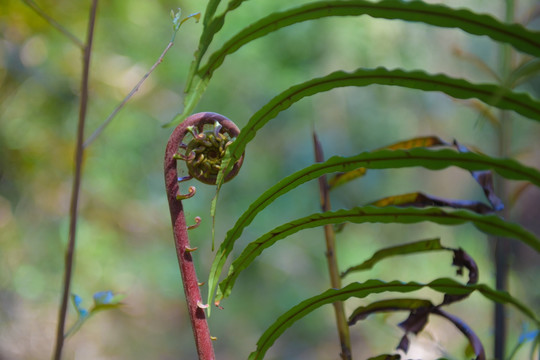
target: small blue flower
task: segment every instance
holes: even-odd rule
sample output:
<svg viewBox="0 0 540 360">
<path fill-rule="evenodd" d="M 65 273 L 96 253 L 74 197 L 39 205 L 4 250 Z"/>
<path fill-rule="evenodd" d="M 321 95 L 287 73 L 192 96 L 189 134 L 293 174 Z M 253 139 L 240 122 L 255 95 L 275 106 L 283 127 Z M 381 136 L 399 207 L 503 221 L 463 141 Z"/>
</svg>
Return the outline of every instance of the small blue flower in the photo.
<svg viewBox="0 0 540 360">
<path fill-rule="evenodd" d="M 114 295 L 112 291 L 100 291 L 102 292 L 98 292 L 93 295 L 94 301 L 96 306 L 103 305 L 109 305 L 114 299 Z"/>
<path fill-rule="evenodd" d="M 89 311 L 81 306 L 82 302 L 82 298 L 78 295 L 76 294 L 72 294 L 72 300 L 78 314 L 81 318 L 84 318 L 88 316 L 89 315 Z"/>
</svg>

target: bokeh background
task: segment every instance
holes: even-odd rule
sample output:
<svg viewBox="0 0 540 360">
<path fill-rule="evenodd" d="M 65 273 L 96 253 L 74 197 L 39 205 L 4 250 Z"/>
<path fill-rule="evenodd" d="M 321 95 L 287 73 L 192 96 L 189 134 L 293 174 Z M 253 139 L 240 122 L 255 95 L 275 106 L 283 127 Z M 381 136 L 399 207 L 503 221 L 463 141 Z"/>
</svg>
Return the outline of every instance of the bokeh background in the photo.
<svg viewBox="0 0 540 360">
<path fill-rule="evenodd" d="M 97 314 L 66 343 L 65 359 L 192 359 L 196 357 L 175 255 L 162 175 L 163 151 L 171 129 L 161 127 L 182 110 L 182 91 L 203 24 L 189 21 L 183 25 L 164 61 L 103 133 L 86 151 L 81 195 L 76 260 L 72 291 L 84 299 L 83 306 L 90 307 L 94 292 L 109 290 L 126 295 L 123 308 Z M 19 0 L 2 0 L 0 7 L 0 360 L 49 358 L 53 348 L 67 234 L 82 55 L 77 47 Z M 366 17 L 330 18 L 298 24 L 255 41 L 225 59 L 196 110 L 220 112 L 242 127 L 256 110 L 287 87 L 336 70 L 383 66 L 388 68 L 421 69 L 480 82 L 495 81 L 469 57 L 479 58 L 497 72 L 500 67 L 500 46 L 485 37 L 473 37 L 461 31 Z M 217 208 L 216 239 L 218 244 L 246 207 L 267 188 L 285 176 L 313 162 L 312 128 L 318 132 L 326 155 L 351 155 L 415 136 L 434 135 L 472 145 L 491 155 L 498 155 L 498 136 L 488 117 L 480 114 L 475 103 L 452 100 L 444 95 L 390 87 L 342 88 L 304 99 L 274 119 L 248 147 L 244 167 L 236 179 L 224 186 Z M 305 298 L 328 289 L 322 228 L 302 232 L 267 250 L 239 280 L 233 293 L 223 304 L 225 310 L 213 311 L 210 323 L 219 359 L 245 359 L 266 327 L 283 312 Z M 87 136 L 97 128 L 158 58 L 172 35 L 169 11 L 180 7 L 185 14 L 204 11 L 206 1 L 187 0 L 133 1 L 118 0 L 100 2 L 92 61 Z M 468 225 L 446 228 L 430 224 L 406 225 L 349 225 L 338 237 L 338 253 L 341 269 L 359 263 L 384 246 L 438 236 L 449 246 L 462 246 L 480 265 L 480 281 L 494 286 L 493 251 L 486 236 Z M 420 190 L 438 196 L 461 199 L 482 199 L 482 192 L 468 173 L 453 168 L 438 172 L 416 169 L 370 171 L 366 176 L 336 190 L 332 195 L 333 209 L 349 208 L 391 195 Z M 297 323 L 269 350 L 268 359 L 338 359 L 338 345 L 332 308 L 328 305 Z M 255 238 L 285 221 L 319 211 L 318 184 L 311 181 L 271 205 L 245 231 L 234 254 Z M 444 253 L 425 256 L 411 256 L 380 263 L 371 272 L 352 276 L 348 281 L 363 281 L 370 278 L 428 281 L 440 276 L 454 276 L 450 255 Z M 402 314 L 373 316 L 352 328 L 354 352 L 358 359 L 394 350 L 402 334 L 396 325 L 407 316 Z M 455 329 L 435 318 L 411 345 L 410 358 L 464 358 L 467 344 Z M 539 256 L 527 247 L 512 245 L 510 292 L 537 312 L 540 308 Z M 206 280 L 212 259 L 210 205 L 215 188 L 199 184 L 196 197 L 185 202 L 188 222 L 201 215 L 203 225 L 190 233 L 195 247 L 200 281 Z M 209 54 L 243 27 L 268 13 L 308 1 L 248 1 L 228 16 L 224 30 L 217 35 Z M 510 155 L 529 165 L 540 168 L 539 126 L 513 113 Z M 491 354 L 493 340 L 492 303 L 475 293 L 467 301 L 451 306 L 450 311 L 470 322 Z M 60 0 L 41 0 L 38 5 L 79 38 L 84 40 L 89 3 Z M 539 235 L 539 190 L 528 187 L 511 207 L 511 218 Z M 440 2 L 504 18 L 504 0 L 442 1 Z M 509 347 L 515 344 L 526 321 L 518 312 L 509 310 Z M 536 0 L 516 1 L 516 20 L 523 21 L 534 16 Z M 537 75 L 521 85 L 520 90 L 540 98 L 540 79 Z M 348 312 L 367 300 L 347 302 Z M 534 19 L 526 26 L 540 29 L 540 19 Z M 75 322 L 75 311 L 71 307 L 67 325 Z M 525 359 L 529 349 L 522 349 L 515 359 Z M 425 298 L 440 299 L 440 295 L 423 292 Z M 523 184 L 511 183 L 511 193 Z M 515 65 L 524 58 L 514 55 Z"/>
</svg>

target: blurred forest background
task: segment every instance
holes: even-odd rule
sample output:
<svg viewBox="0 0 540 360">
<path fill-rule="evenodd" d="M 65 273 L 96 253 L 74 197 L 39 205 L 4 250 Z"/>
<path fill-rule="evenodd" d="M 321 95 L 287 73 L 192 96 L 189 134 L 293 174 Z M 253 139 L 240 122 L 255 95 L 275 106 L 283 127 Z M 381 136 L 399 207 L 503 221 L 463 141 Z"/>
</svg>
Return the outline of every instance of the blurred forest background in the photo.
<svg viewBox="0 0 540 360">
<path fill-rule="evenodd" d="M 182 110 L 182 90 L 203 25 L 190 20 L 183 25 L 164 61 L 103 133 L 87 150 L 83 173 L 75 271 L 71 289 L 90 307 L 94 292 L 109 290 L 126 295 L 122 309 L 100 313 L 67 341 L 65 359 L 192 359 L 196 358 L 173 242 L 162 171 L 165 144 L 172 130 L 161 126 Z M 65 252 L 81 70 L 81 50 L 19 0 L 0 1 L 0 360 L 49 358 L 53 348 Z M 230 56 L 216 73 L 196 111 L 220 112 L 242 127 L 256 110 L 288 86 L 341 69 L 349 71 L 361 67 L 418 69 L 483 82 L 493 80 L 472 58 L 480 59 L 498 73 L 501 47 L 484 37 L 473 37 L 460 31 L 364 17 L 329 18 L 302 23 L 259 39 Z M 489 117 L 480 114 L 477 103 L 453 100 L 443 94 L 372 85 L 364 88 L 343 88 L 304 99 L 271 122 L 248 148 L 242 172 L 221 191 L 216 220 L 217 245 L 247 206 L 269 186 L 313 161 L 312 128 L 319 134 L 326 156 L 351 155 L 419 135 L 437 135 L 448 141 L 454 139 L 492 155 L 498 155 L 498 135 Z M 322 228 L 299 233 L 266 252 L 238 282 L 223 311 L 213 310 L 210 325 L 219 359 L 245 359 L 262 333 L 277 316 L 301 300 L 328 289 Z M 85 135 L 93 133 L 157 59 L 173 34 L 169 12 L 180 7 L 185 15 L 205 11 L 206 1 L 187 0 L 131 1 L 102 1 L 99 6 L 91 69 L 89 114 Z M 416 225 L 349 225 L 338 237 L 338 254 L 342 270 L 368 258 L 376 250 L 392 244 L 440 236 L 444 245 L 464 247 L 480 265 L 480 282 L 495 286 L 491 242 L 471 226 L 443 227 L 425 223 Z M 332 192 L 333 209 L 349 208 L 391 195 L 415 191 L 456 199 L 483 199 L 482 191 L 467 172 L 453 168 L 438 172 L 418 168 L 375 171 Z M 339 349 L 332 308 L 328 305 L 291 327 L 267 354 L 269 359 L 337 359 Z M 318 183 L 311 181 L 276 202 L 242 234 L 241 245 L 292 218 L 296 218 L 319 211 Z M 352 276 L 350 282 L 371 278 L 427 281 L 439 276 L 454 276 L 449 254 L 410 256 L 378 265 L 369 273 Z M 406 315 L 374 315 L 351 329 L 356 358 L 393 351 L 402 334 L 396 325 Z M 197 183 L 197 196 L 185 202 L 188 222 L 201 215 L 202 225 L 190 233 L 192 244 L 199 247 L 196 257 L 200 282 L 206 280 L 212 259 L 210 204 L 215 188 Z M 409 355 L 414 358 L 464 358 L 467 341 L 448 325 L 435 319 L 413 343 Z M 539 258 L 531 249 L 512 244 L 510 291 L 534 310 L 540 309 Z M 304 3 L 299 0 L 251 0 L 229 15 L 209 54 L 240 29 L 268 13 Z M 539 125 L 513 114 L 510 155 L 529 165 L 540 169 Z M 492 303 L 475 293 L 467 300 L 451 306 L 449 310 L 467 320 L 492 353 Z M 63 0 L 40 0 L 39 6 L 82 40 L 85 36 L 89 3 Z M 511 207 L 511 218 L 540 235 L 540 191 L 530 186 Z M 463 6 L 504 20 L 504 1 L 482 0 L 440 1 L 455 8 Z M 509 310 L 509 346 L 516 343 L 525 321 L 521 315 Z M 516 0 L 516 21 L 527 21 L 538 0 Z M 540 76 L 520 85 L 520 90 L 540 98 Z M 526 27 L 540 29 L 539 17 Z M 362 301 L 354 300 L 346 304 L 349 311 Z M 76 320 L 71 307 L 67 326 Z M 523 349 L 516 358 L 524 359 L 529 349 Z M 511 192 L 522 184 L 511 183 Z"/>
</svg>

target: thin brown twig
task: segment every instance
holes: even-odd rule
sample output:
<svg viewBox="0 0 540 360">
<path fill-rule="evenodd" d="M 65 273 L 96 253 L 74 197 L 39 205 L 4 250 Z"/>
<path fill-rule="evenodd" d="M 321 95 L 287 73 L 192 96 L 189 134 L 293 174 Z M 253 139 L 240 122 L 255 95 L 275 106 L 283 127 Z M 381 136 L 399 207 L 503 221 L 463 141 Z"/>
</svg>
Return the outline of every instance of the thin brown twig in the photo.
<svg viewBox="0 0 540 360">
<path fill-rule="evenodd" d="M 165 55 L 174 44 L 173 40 L 171 40 L 158 59 L 150 69 L 141 79 L 130 92 L 123 100 L 114 110 L 100 126 L 93 132 L 83 144 L 83 148 L 87 148 L 104 130 L 109 124 L 112 120 L 117 114 L 137 91 L 138 91 L 140 87 L 155 69 L 158 65 L 162 63 Z"/>
<path fill-rule="evenodd" d="M 79 112 L 75 158 L 74 177 L 71 197 L 70 212 L 70 221 L 68 245 L 65 257 L 65 268 L 63 284 L 63 290 L 58 319 L 55 350 L 53 359 L 57 360 L 61 359 L 64 340 L 65 323 L 70 291 L 70 286 L 73 269 L 74 254 L 76 235 L 78 207 L 82 174 L 84 129 L 85 125 L 88 101 L 89 75 L 91 54 L 98 2 L 98 0 L 92 0 L 89 17 L 86 44 L 84 47 L 83 66 Z"/>
<path fill-rule="evenodd" d="M 83 144 L 83 148 L 88 147 L 104 130 L 118 113 L 138 90 L 158 65 L 162 63 L 166 54 L 173 45 L 177 33 L 182 24 L 192 18 L 194 18 L 197 22 L 200 17 L 200 13 L 194 13 L 186 17 L 182 20 L 180 20 L 181 11 L 177 12 L 175 15 L 173 11 L 173 29 L 174 31 L 170 41 L 158 59 L 149 70 L 141 79 L 130 92 L 99 127 L 93 132 Z"/>
<path fill-rule="evenodd" d="M 332 224 L 326 224 L 324 228 L 326 244 L 326 255 L 331 287 L 337 289 L 342 287 L 336 254 L 335 239 L 335 232 Z M 341 350 L 340 357 L 344 360 L 351 360 L 352 356 L 349 327 L 345 313 L 343 302 L 339 301 L 333 303 Z M 322 212 L 331 211 L 328 181 L 325 174 L 319 178 L 319 188 L 321 208 Z M 316 162 L 324 162 L 324 156 L 322 147 L 314 130 L 313 137 Z"/>
<path fill-rule="evenodd" d="M 21 0 L 33 10 L 48 23 L 54 28 L 60 32 L 68 38 L 75 44 L 80 48 L 84 50 L 85 45 L 79 39 L 46 13 L 32 0 Z"/>
</svg>

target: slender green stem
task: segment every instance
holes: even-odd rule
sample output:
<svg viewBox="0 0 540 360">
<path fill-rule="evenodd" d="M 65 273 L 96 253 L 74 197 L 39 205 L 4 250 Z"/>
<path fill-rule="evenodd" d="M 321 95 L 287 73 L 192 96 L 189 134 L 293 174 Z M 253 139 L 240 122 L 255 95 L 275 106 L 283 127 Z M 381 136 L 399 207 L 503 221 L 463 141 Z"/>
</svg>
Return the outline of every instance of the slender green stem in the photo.
<svg viewBox="0 0 540 360">
<path fill-rule="evenodd" d="M 335 236 L 335 232 L 332 224 L 324 226 L 326 245 L 326 255 L 331 287 L 338 290 L 342 287 L 341 280 L 336 253 Z M 340 357 L 344 360 L 351 360 L 352 358 L 349 328 L 344 308 L 343 301 L 333 303 L 341 349 Z M 329 188 L 326 175 L 319 177 L 319 188 L 321 207 L 322 212 L 326 212 L 331 210 L 331 206 L 329 194 Z M 324 157 L 322 148 L 315 132 L 313 132 L 313 136 L 315 151 L 315 160 L 318 162 L 324 162 Z"/>
<path fill-rule="evenodd" d="M 503 238 L 495 238 L 495 245 L 494 253 L 495 261 L 495 274 L 496 290 L 501 291 L 508 291 L 509 258 L 511 249 L 509 239 Z M 494 358 L 498 360 L 503 360 L 505 357 L 507 332 L 506 317 L 506 308 L 504 304 L 495 302 L 494 321 Z M 507 157 L 506 147 L 508 134 L 501 130 L 498 135 L 499 139 L 499 157 Z M 498 179 L 497 183 L 499 191 L 499 197 L 506 203 L 508 203 L 507 185 L 504 179 Z M 510 129 L 509 122 L 509 116 L 507 112 L 502 112 L 500 116 L 501 124 L 500 129 Z M 508 218 L 509 212 L 506 207 L 501 215 L 505 218 Z"/>
<path fill-rule="evenodd" d="M 83 148 L 87 147 L 101 134 L 114 118 L 139 89 L 145 81 L 155 69 L 159 64 L 161 64 L 166 54 L 173 45 L 174 43 L 174 34 L 173 37 L 164 50 L 161 55 L 158 59 L 150 69 L 140 80 L 130 92 L 123 100 L 114 110 L 100 126 L 93 132 L 83 144 Z M 173 33 L 176 34 L 176 32 Z"/>
<path fill-rule="evenodd" d="M 75 156 L 74 177 L 72 189 L 70 209 L 70 221 L 68 245 L 65 257 L 65 266 L 63 284 L 63 290 L 59 312 L 58 319 L 55 350 L 53 359 L 57 360 L 61 359 L 64 342 L 64 330 L 70 290 L 70 286 L 73 269 L 74 253 L 76 236 L 77 218 L 80 189 L 82 175 L 84 130 L 86 119 L 88 96 L 89 71 L 95 24 L 98 0 L 92 0 L 89 17 L 86 44 L 83 49 L 83 72 L 82 74 L 78 124 Z"/>
<path fill-rule="evenodd" d="M 139 89 L 146 80 L 151 74 L 163 61 L 166 54 L 174 44 L 176 35 L 181 25 L 189 19 L 194 18 L 198 22 L 201 13 L 195 13 L 190 15 L 182 20 L 179 21 L 180 11 L 173 20 L 173 33 L 169 42 L 160 56 L 150 69 L 139 81 L 129 93 L 107 118 L 88 138 L 83 144 L 83 148 L 88 147 L 105 129 L 113 119 Z"/>
<path fill-rule="evenodd" d="M 509 240 L 504 238 L 495 238 L 495 244 L 494 255 L 495 265 L 496 289 L 500 291 L 507 291 L 508 287 L 509 264 L 510 248 Z M 504 304 L 500 303 L 495 303 L 494 318 L 494 359 L 501 360 L 505 359 L 507 333 L 506 312 L 506 308 Z M 498 139 L 498 153 L 499 157 L 504 158 L 508 156 L 512 129 L 510 115 L 507 111 L 500 111 L 500 124 L 497 135 Z M 504 87 L 512 68 L 512 49 L 507 45 L 501 45 L 501 55 L 500 72 Z M 499 192 L 499 196 L 504 203 L 508 204 L 508 194 L 507 183 L 501 177 L 497 177 L 496 181 Z M 512 22 L 514 17 L 514 0 L 505 0 L 506 4 L 505 22 Z M 503 211 L 502 216 L 508 220 L 510 213 L 507 205 Z"/>
</svg>

